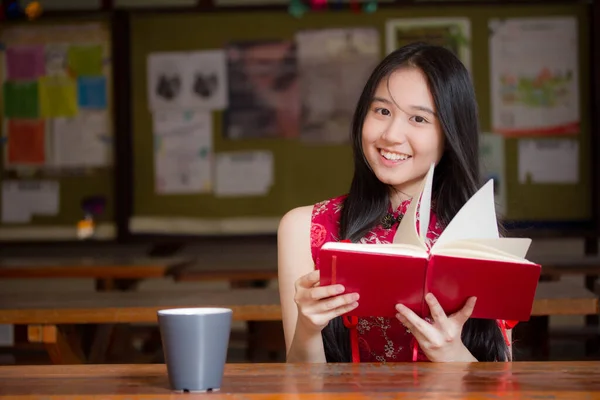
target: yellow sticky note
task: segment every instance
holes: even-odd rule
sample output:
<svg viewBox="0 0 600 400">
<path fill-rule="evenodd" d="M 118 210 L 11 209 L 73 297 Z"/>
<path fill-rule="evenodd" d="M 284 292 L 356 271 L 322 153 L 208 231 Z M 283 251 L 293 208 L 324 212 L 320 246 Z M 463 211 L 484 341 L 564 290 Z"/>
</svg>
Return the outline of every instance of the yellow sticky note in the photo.
<svg viewBox="0 0 600 400">
<path fill-rule="evenodd" d="M 89 46 L 71 46 L 68 51 L 68 65 L 73 74 L 79 77 L 82 76 L 98 76 L 102 75 L 103 49 L 101 45 L 91 45 Z"/>
<path fill-rule="evenodd" d="M 42 117 L 47 118 L 70 117 L 76 116 L 78 111 L 77 102 L 77 86 L 76 81 L 69 77 L 61 76 L 40 77 L 39 84 L 39 92 L 40 110 Z"/>
</svg>

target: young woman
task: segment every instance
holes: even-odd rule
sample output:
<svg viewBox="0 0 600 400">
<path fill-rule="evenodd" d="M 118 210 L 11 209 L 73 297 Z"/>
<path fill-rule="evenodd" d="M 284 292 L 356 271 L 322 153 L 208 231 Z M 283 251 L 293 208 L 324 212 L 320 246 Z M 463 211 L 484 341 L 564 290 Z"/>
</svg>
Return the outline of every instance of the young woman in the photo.
<svg viewBox="0 0 600 400">
<path fill-rule="evenodd" d="M 347 240 L 365 243 L 391 243 L 401 218 L 413 196 L 417 194 L 431 163 L 436 163 L 433 186 L 432 209 L 427 237 L 430 247 L 461 206 L 478 190 L 478 119 L 475 93 L 467 70 L 452 52 L 438 46 L 416 43 L 401 48 L 387 56 L 375 69 L 365 85 L 353 118 L 352 139 L 354 158 L 354 175 L 348 194 L 309 206 L 293 209 L 282 218 L 278 232 L 279 285 L 288 362 L 392 362 L 426 360 L 437 362 L 460 361 L 511 361 L 510 328 L 503 321 L 470 319 L 476 299 L 469 299 L 461 310 L 453 315 L 446 315 L 432 294 L 425 296 L 433 319 L 422 319 L 402 305 L 397 305 L 397 318 L 362 318 L 356 321 L 340 316 L 356 307 L 360 300 L 357 293 L 345 293 L 341 285 L 319 286 L 318 255 L 321 247 L 326 241 Z M 365 280 L 370 275 L 365 265 Z"/>
</svg>

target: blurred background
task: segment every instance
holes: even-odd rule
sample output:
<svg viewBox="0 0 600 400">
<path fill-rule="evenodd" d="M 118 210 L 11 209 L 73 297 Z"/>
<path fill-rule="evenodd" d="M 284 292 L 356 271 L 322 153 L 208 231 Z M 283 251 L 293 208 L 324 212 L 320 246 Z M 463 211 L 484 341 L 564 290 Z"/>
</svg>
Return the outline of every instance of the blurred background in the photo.
<svg viewBox="0 0 600 400">
<path fill-rule="evenodd" d="M 0 364 L 91 363 L 140 363 L 163 362 L 155 310 L 168 307 L 219 305 L 234 307 L 236 317 L 230 341 L 229 362 L 285 361 L 277 288 L 276 229 L 286 210 L 345 194 L 353 174 L 349 132 L 354 107 L 370 71 L 388 53 L 413 40 L 445 45 L 463 61 L 473 77 L 480 113 L 480 159 L 482 183 L 494 178 L 497 209 L 510 235 L 534 239 L 528 258 L 544 266 L 531 320 L 515 327 L 515 360 L 599 360 L 598 295 L 599 174 L 600 6 L 597 1 L 293 0 L 3 0 L 0 10 L 1 147 L 0 294 Z"/>
</svg>

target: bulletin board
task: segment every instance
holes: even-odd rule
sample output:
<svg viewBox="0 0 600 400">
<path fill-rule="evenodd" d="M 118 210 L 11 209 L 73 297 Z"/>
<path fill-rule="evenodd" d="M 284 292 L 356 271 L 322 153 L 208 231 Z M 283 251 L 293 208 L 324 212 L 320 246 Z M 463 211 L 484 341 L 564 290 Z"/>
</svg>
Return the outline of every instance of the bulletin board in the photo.
<svg viewBox="0 0 600 400">
<path fill-rule="evenodd" d="M 1 181 L 3 193 L 0 203 L 3 215 L 0 224 L 0 240 L 34 241 L 73 240 L 77 238 L 76 224 L 89 212 L 95 215 L 97 227 L 96 235 L 97 239 L 112 239 L 114 235 L 114 215 L 112 132 L 112 78 L 110 24 L 106 19 L 55 19 L 3 24 L 0 29 L 2 66 L 0 78 L 3 86 L 0 119 L 2 126 Z"/>
<path fill-rule="evenodd" d="M 134 175 L 133 214 L 130 227 L 133 233 L 174 234 L 216 234 L 275 233 L 280 217 L 294 207 L 312 204 L 347 192 L 352 175 L 352 158 L 350 145 L 344 144 L 315 145 L 294 139 L 276 138 L 247 138 L 238 141 L 223 136 L 226 114 L 222 111 L 212 111 L 214 153 L 263 149 L 272 152 L 275 166 L 272 185 L 264 196 L 218 197 L 210 193 L 164 195 L 156 192 L 152 114 L 148 105 L 148 86 L 147 59 L 153 53 L 220 49 L 233 42 L 255 40 L 261 41 L 293 39 L 298 31 L 311 29 L 363 27 L 376 29 L 379 33 L 381 57 L 386 53 L 386 21 L 397 18 L 467 18 L 471 28 L 470 66 L 477 94 L 482 132 L 491 132 L 492 118 L 488 20 L 495 18 L 562 16 L 571 16 L 577 19 L 577 46 L 580 114 L 577 134 L 567 136 L 577 142 L 579 148 L 577 181 L 569 183 L 520 183 L 518 167 L 519 157 L 518 138 L 504 138 L 506 209 L 504 220 L 513 221 L 571 223 L 591 221 L 592 203 L 590 140 L 590 75 L 588 6 L 581 4 L 557 5 L 490 5 L 446 6 L 437 4 L 381 8 L 373 13 L 354 13 L 348 10 L 310 12 L 297 19 L 282 11 L 254 13 L 248 12 L 141 14 L 133 15 L 131 20 Z"/>
</svg>

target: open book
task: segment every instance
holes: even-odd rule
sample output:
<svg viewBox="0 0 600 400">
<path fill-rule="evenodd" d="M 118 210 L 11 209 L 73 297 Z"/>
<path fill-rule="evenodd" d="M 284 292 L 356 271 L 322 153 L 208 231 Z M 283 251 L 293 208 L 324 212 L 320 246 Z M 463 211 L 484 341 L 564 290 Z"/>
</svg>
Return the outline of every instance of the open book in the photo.
<svg viewBox="0 0 600 400">
<path fill-rule="evenodd" d="M 476 296 L 477 300 L 472 318 L 480 318 L 525 321 L 529 319 L 542 266 L 524 259 L 532 240 L 527 238 L 501 238 L 499 234 L 494 203 L 493 181 L 489 181 L 465 203 L 430 249 L 425 244 L 427 229 L 429 222 L 434 167 L 432 166 L 424 180 L 420 196 L 415 196 L 401 221 L 392 244 L 370 244 L 339 242 L 329 242 L 323 245 L 320 252 L 321 285 L 340 284 L 345 286 L 347 292 L 359 292 L 359 306 L 348 315 L 390 317 L 396 315 L 395 304 L 402 303 L 422 317 L 429 317 L 429 308 L 423 297 L 429 292 L 433 293 L 448 315 L 461 309 L 469 297 Z M 420 216 L 417 232 L 417 210 Z"/>
</svg>

